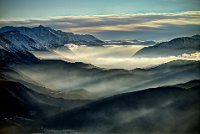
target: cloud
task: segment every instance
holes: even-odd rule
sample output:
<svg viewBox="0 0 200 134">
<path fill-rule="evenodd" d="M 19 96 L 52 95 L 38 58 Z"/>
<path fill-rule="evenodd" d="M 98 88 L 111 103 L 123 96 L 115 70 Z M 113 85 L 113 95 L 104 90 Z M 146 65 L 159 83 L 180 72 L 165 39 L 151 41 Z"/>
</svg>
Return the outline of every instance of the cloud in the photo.
<svg viewBox="0 0 200 134">
<path fill-rule="evenodd" d="M 52 50 L 51 53 L 37 52 L 33 52 L 34 55 L 39 58 L 44 59 L 60 59 L 65 60 L 69 62 L 81 62 L 94 65 L 101 68 L 112 69 L 122 69 L 131 70 L 137 68 L 144 68 L 157 65 L 175 60 L 195 60 L 200 61 L 200 52 L 198 52 L 190 54 L 184 54 L 177 56 L 162 57 L 152 58 L 135 58 L 131 56 L 135 55 L 133 54 L 142 48 L 145 47 L 140 45 L 128 46 L 121 46 L 115 45 L 104 47 L 99 47 L 79 46 L 72 46 L 68 45 L 69 49 L 73 52 L 71 53 L 67 52 L 69 51 Z"/>
<path fill-rule="evenodd" d="M 180 36 L 180 34 L 189 35 L 195 34 L 199 33 L 200 29 L 200 11 L 186 11 L 188 12 L 170 13 L 143 13 L 133 14 L 111 15 L 105 15 L 83 16 L 62 16 L 46 18 L 26 19 L 19 19 L 13 20 L 15 19 L 0 20 L 0 26 L 12 25 L 17 26 L 36 26 L 41 24 L 46 26 L 50 26 L 50 27 L 68 32 L 72 32 L 84 34 L 87 33 L 96 35 L 104 39 L 117 38 L 121 39 L 126 37 L 119 36 L 121 35 L 117 33 L 127 33 L 126 39 L 132 36 L 132 39 L 136 34 L 136 37 L 140 37 L 140 39 L 148 39 L 152 38 L 152 34 L 154 34 L 155 39 L 164 39 L 163 37 L 167 36 L 169 31 L 165 31 L 161 29 L 176 31 L 176 34 L 173 36 Z M 108 33 L 111 35 L 105 36 L 104 34 Z M 182 28 L 187 29 L 184 33 Z M 160 32 L 154 32 L 158 30 Z"/>
</svg>

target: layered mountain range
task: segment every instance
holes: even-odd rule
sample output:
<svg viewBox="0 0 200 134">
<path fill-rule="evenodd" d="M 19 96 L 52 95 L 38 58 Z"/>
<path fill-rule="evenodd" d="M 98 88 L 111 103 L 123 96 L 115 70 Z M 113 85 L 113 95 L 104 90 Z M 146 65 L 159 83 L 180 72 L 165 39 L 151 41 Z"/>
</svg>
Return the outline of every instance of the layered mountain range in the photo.
<svg viewBox="0 0 200 134">
<path fill-rule="evenodd" d="M 54 30 L 47 27 L 40 26 L 35 28 L 17 27 L 5 27 L 0 29 L 0 102 L 1 106 L 0 113 L 0 133 L 62 133 L 121 133 L 199 133 L 199 120 L 200 110 L 199 112 L 200 65 L 199 61 L 192 61 L 179 60 L 173 61 L 153 67 L 142 69 L 140 68 L 132 70 L 113 69 L 107 70 L 83 63 L 71 63 L 60 60 L 41 60 L 37 58 L 29 52 L 37 50 L 41 51 L 55 48 L 61 49 L 64 44 L 71 43 L 93 45 L 101 45 L 105 43 L 90 35 L 77 35 Z M 135 55 L 144 56 L 155 56 L 178 55 L 184 53 L 190 53 L 199 51 L 199 35 L 190 37 L 186 37 L 175 39 L 169 42 L 162 43 L 142 49 Z"/>
<path fill-rule="evenodd" d="M 181 88 L 176 85 L 163 87 L 153 88 L 141 91 L 121 94 L 96 101 L 78 108 L 60 113 L 50 118 L 43 119 L 43 125 L 47 128 L 51 128 L 62 131 L 62 129 L 72 129 L 77 131 L 81 131 L 92 133 L 97 133 L 101 130 L 101 133 L 145 133 L 143 134 L 150 133 L 197 133 L 200 131 L 198 129 L 199 119 L 195 118 L 199 116 L 199 87 L 200 89 L 199 83 L 200 81 L 190 81 L 190 82 L 183 84 Z M 192 86 L 188 87 L 192 82 Z"/>
</svg>

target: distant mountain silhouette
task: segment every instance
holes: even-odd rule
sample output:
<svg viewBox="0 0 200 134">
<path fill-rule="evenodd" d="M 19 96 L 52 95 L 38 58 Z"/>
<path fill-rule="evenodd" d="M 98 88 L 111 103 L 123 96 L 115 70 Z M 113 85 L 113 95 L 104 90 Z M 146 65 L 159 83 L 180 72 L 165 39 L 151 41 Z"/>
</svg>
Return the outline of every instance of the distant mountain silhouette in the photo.
<svg viewBox="0 0 200 134">
<path fill-rule="evenodd" d="M 186 53 L 188 54 L 193 53 L 198 51 L 199 53 L 200 49 L 200 35 L 195 35 L 191 37 L 183 37 L 174 39 L 168 42 L 164 42 L 157 44 L 153 46 L 146 47 L 140 50 L 134 54 L 134 57 L 160 57 L 171 56 L 175 56 L 180 55 Z"/>
<path fill-rule="evenodd" d="M 148 45 L 146 46 L 151 45 L 155 45 L 157 42 L 149 40 L 144 41 L 140 40 L 109 40 L 104 42 L 106 42 L 106 44 L 111 45 Z"/>
</svg>

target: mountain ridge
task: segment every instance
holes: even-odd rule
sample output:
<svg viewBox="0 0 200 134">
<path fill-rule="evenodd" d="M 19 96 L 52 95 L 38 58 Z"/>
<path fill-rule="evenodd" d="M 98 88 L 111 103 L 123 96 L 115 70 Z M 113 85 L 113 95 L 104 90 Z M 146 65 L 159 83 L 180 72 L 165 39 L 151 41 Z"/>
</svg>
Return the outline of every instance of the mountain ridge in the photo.
<svg viewBox="0 0 200 134">
<path fill-rule="evenodd" d="M 143 40 L 145 41 L 141 40 L 137 40 L 136 39 L 132 40 L 112 40 L 104 41 L 109 45 L 143 45 L 147 46 L 152 45 L 154 45 L 158 42 L 151 40 Z"/>
<path fill-rule="evenodd" d="M 73 100 L 69 99 L 57 98 L 50 96 L 50 95 L 37 92 L 36 91 L 25 86 L 19 82 L 10 81 L 8 80 L 4 80 L 0 79 L 1 95 L 1 100 L 0 102 L 3 110 L 0 110 L 1 116 L 6 117 L 10 117 L 19 116 L 33 118 L 37 117 L 37 118 L 41 116 L 41 115 L 46 116 L 50 115 L 64 109 L 71 109 L 75 107 L 89 102 L 90 101 L 78 100 Z M 6 101 L 7 103 L 4 102 Z"/>
<path fill-rule="evenodd" d="M 199 52 L 200 50 L 200 35 L 196 34 L 198 35 L 196 35 L 189 37 L 182 37 L 173 39 L 167 42 L 165 42 L 159 43 L 153 46 L 146 47 L 140 50 L 133 55 L 133 57 L 161 57 L 172 56 L 176 56 L 181 55 L 185 53 L 190 54 L 195 52 Z"/>
<path fill-rule="evenodd" d="M 118 132 L 128 133 L 132 132 L 139 133 L 152 133 L 159 132 L 163 133 L 174 132 L 182 133 L 189 132 L 195 132 L 199 130 L 193 129 L 194 127 L 197 128 L 198 124 L 198 119 L 196 118 L 199 114 L 198 112 L 199 90 L 198 91 L 199 85 L 189 88 L 190 89 L 173 86 L 168 86 L 164 87 L 152 88 L 145 90 L 140 91 L 121 94 L 113 96 L 92 102 L 82 107 L 76 108 L 69 111 L 63 112 L 49 118 L 44 119 L 44 127 L 47 128 L 59 130 L 62 129 L 73 129 L 78 131 L 81 130 L 88 132 L 98 132 L 99 128 L 103 132 L 107 133 L 112 132 Z M 184 118 L 180 118 L 176 114 L 184 115 Z M 181 126 L 177 126 L 181 121 L 185 128 Z M 173 124 L 169 125 L 170 122 L 173 121 Z M 195 81 L 198 83 L 200 81 Z M 159 121 L 158 123 L 155 121 Z"/>
<path fill-rule="evenodd" d="M 0 28 L 0 33 L 1 39 L 0 37 L 1 44 L 0 44 L 3 48 L 4 47 L 8 45 L 8 41 L 10 41 L 9 45 L 10 44 L 12 43 L 16 47 L 17 45 L 21 45 L 22 42 L 23 44 L 27 51 L 34 50 L 47 50 L 50 48 L 55 48 L 60 46 L 64 46 L 64 44 L 69 44 L 71 43 L 79 45 L 87 45 L 100 46 L 104 44 L 104 42 L 98 39 L 92 35 L 86 34 L 84 35 L 71 33 L 67 32 L 63 32 L 60 30 L 55 30 L 49 27 L 45 27 L 41 25 L 37 26 L 39 27 L 28 28 L 30 27 L 18 27 L 8 26 Z M 6 38 L 7 42 L 6 44 L 5 40 Z M 3 46 L 2 43 L 2 42 L 4 42 Z M 21 50 L 24 51 L 24 49 Z"/>
</svg>

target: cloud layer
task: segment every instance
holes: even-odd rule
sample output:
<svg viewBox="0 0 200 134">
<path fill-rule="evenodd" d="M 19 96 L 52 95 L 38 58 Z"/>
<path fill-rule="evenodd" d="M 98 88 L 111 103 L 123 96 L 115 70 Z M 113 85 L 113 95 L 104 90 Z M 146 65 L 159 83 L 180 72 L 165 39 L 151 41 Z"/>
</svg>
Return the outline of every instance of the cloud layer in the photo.
<svg viewBox="0 0 200 134">
<path fill-rule="evenodd" d="M 32 26 L 43 25 L 68 32 L 72 32 L 84 34 L 86 33 L 93 34 L 103 39 L 143 39 L 147 39 L 164 40 L 172 38 L 179 36 L 188 36 L 200 33 L 200 11 L 187 11 L 189 12 L 171 13 L 144 13 L 134 14 L 112 15 L 107 15 L 85 16 L 63 16 L 47 18 L 26 19 L 6 20 L 0 20 L 0 26 L 12 25 L 17 26 Z"/>
<path fill-rule="evenodd" d="M 101 68 L 110 69 L 122 69 L 131 70 L 137 68 L 144 68 L 153 66 L 157 66 L 157 65 L 175 60 L 200 60 L 200 52 L 198 52 L 191 54 L 185 54 L 177 56 L 162 57 L 152 58 L 136 58 L 132 57 L 133 54 L 145 46 L 138 45 L 140 46 L 134 45 L 135 46 L 127 45 L 129 46 L 124 46 L 112 45 L 114 46 L 100 47 L 79 46 L 68 46 L 72 53 L 68 51 L 58 50 L 60 49 L 54 50 L 50 52 L 33 52 L 34 55 L 39 58 L 44 59 L 60 59 L 65 60 L 69 62 L 81 62 L 94 65 Z"/>
</svg>

